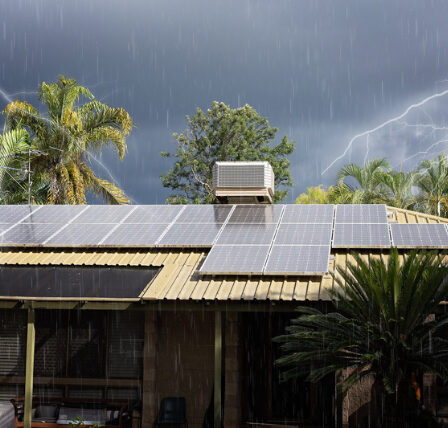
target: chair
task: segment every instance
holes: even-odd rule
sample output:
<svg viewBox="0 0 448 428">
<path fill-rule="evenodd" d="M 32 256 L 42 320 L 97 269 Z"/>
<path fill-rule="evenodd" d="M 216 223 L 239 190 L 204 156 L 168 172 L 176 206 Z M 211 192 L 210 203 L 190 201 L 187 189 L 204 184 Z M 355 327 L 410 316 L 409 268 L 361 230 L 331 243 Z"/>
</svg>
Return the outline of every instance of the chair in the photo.
<svg viewBox="0 0 448 428">
<path fill-rule="evenodd" d="M 161 425 L 182 425 L 188 428 L 188 423 L 186 417 L 186 403 L 184 397 L 167 397 L 162 399 L 157 419 L 154 425 L 155 427 L 159 427 Z"/>
</svg>

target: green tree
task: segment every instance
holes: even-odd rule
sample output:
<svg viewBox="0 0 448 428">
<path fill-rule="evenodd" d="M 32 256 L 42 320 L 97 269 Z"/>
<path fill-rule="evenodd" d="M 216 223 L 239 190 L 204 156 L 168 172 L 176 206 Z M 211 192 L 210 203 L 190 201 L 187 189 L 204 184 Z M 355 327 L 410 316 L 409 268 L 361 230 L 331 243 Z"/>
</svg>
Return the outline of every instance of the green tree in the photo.
<svg viewBox="0 0 448 428">
<path fill-rule="evenodd" d="M 162 152 L 161 156 L 174 159 L 174 165 L 171 170 L 161 176 L 163 186 L 171 189 L 175 193 L 166 200 L 171 203 L 213 203 L 212 172 L 213 165 L 217 161 L 268 161 L 272 166 L 275 176 L 276 191 L 274 201 L 282 201 L 289 191 L 283 188 L 293 186 L 290 171 L 290 162 L 287 157 L 293 152 L 295 144 L 285 136 L 278 145 L 271 145 L 277 132 L 277 128 L 271 128 L 267 119 L 262 117 L 249 105 L 233 109 L 221 102 L 213 102 L 212 107 L 205 112 L 198 108 L 195 116 L 186 116 L 188 127 L 183 133 L 173 135 L 177 141 L 177 151 L 173 154 Z"/>
<path fill-rule="evenodd" d="M 382 174 L 381 181 L 385 188 L 386 192 L 384 202 L 395 207 L 405 209 L 411 209 L 415 206 L 417 199 L 413 192 L 413 187 L 416 181 L 416 172 L 414 171 L 407 173 L 395 171 L 389 171 Z"/>
<path fill-rule="evenodd" d="M 431 214 L 442 216 L 442 215 L 446 216 L 448 212 L 448 203 L 447 199 L 448 191 L 448 159 L 444 153 L 433 160 L 425 160 L 421 163 L 417 172 L 417 178 L 416 183 L 421 192 L 420 201 L 425 211 Z"/>
<path fill-rule="evenodd" d="M 347 190 L 353 193 L 358 192 L 359 203 L 377 203 L 384 199 L 383 178 L 384 172 L 390 170 L 389 162 L 385 158 L 381 158 L 366 162 L 363 167 L 352 163 L 344 166 L 338 171 L 338 185 L 345 185 Z M 355 182 L 354 186 L 346 182 L 348 178 Z"/>
<path fill-rule="evenodd" d="M 412 381 L 414 374 L 418 380 L 424 372 L 433 372 L 443 380 L 448 380 L 447 354 L 448 342 L 443 335 L 443 330 L 448 322 L 448 315 L 443 314 L 438 318 L 429 318 L 435 312 L 440 301 L 445 300 L 448 292 L 447 268 L 438 254 L 413 251 L 405 257 L 399 255 L 398 250 L 393 249 L 387 262 L 382 258 L 372 258 L 368 262 L 359 254 L 353 253 L 354 263 L 348 263 L 347 270 L 340 267 L 335 278 L 339 286 L 332 291 L 336 312 L 325 313 L 313 308 L 299 308 L 301 316 L 293 320 L 285 335 L 273 339 L 281 343 L 284 355 L 276 362 L 284 368 L 283 377 L 288 378 L 305 375 L 312 383 L 323 379 L 326 375 L 348 369 L 344 376 L 339 376 L 339 386 L 344 393 L 356 383 L 366 378 L 373 380 L 372 392 L 373 402 L 372 427 L 427 427 L 422 421 L 423 414 L 422 403 L 418 401 Z"/>
<path fill-rule="evenodd" d="M 32 137 L 32 143 L 41 154 L 33 157 L 31 167 L 34 180 L 47 182 L 46 202 L 53 204 L 82 204 L 86 202 L 86 192 L 90 191 L 112 204 L 123 204 L 129 202 L 123 191 L 111 182 L 96 176 L 89 165 L 90 155 L 101 152 L 103 147 L 114 147 L 121 161 L 126 153 L 126 139 L 133 127 L 133 122 L 128 113 L 122 108 L 112 108 L 95 100 L 91 92 L 78 84 L 76 80 L 60 76 L 57 82 L 52 84 L 42 83 L 39 89 L 39 97 L 47 109 L 47 115 L 43 116 L 36 108 L 25 102 L 15 101 L 7 105 L 4 112 L 6 116 L 5 126 L 7 130 L 25 128 Z M 82 105 L 78 104 L 81 95 L 91 100 Z"/>
<path fill-rule="evenodd" d="M 332 190 L 324 190 L 321 185 L 313 187 L 308 187 L 306 193 L 303 193 L 298 196 L 295 201 L 296 204 L 325 204 L 329 203 L 328 200 L 328 193 Z"/>
</svg>

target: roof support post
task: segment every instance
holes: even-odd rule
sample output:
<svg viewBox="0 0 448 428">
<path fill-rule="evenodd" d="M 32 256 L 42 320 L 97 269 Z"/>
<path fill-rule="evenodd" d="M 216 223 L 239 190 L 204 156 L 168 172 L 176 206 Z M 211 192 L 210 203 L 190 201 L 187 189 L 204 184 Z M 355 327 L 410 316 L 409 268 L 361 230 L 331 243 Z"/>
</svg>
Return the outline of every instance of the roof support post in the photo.
<svg viewBox="0 0 448 428">
<path fill-rule="evenodd" d="M 215 334 L 214 357 L 214 428 L 221 428 L 222 424 L 222 391 L 221 387 L 222 381 L 222 314 L 219 310 L 215 312 Z"/>
<path fill-rule="evenodd" d="M 35 313 L 33 308 L 28 308 L 27 335 L 26 360 L 25 396 L 24 413 L 24 428 L 31 428 L 32 416 L 32 407 L 33 387 L 34 365 L 35 341 Z"/>
</svg>

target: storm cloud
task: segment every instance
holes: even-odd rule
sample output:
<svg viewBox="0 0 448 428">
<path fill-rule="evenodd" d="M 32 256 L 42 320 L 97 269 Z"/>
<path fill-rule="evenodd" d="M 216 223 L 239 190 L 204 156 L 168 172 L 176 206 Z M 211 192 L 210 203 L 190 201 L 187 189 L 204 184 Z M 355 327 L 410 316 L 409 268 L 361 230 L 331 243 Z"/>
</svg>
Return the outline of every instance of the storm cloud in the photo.
<svg viewBox="0 0 448 428">
<path fill-rule="evenodd" d="M 71 76 L 90 88 L 97 98 L 113 106 L 121 106 L 128 110 L 136 122 L 136 127 L 128 141 L 129 151 L 123 162 L 117 161 L 111 153 L 103 153 L 103 160 L 109 171 L 134 201 L 141 203 L 162 203 L 169 193 L 161 186 L 159 175 L 170 167 L 170 162 L 159 157 L 160 150 L 173 151 L 176 143 L 171 134 L 185 129 L 185 114 L 194 114 L 196 107 L 207 108 L 215 99 L 236 107 L 249 103 L 279 129 L 278 137 L 286 135 L 297 142 L 296 151 L 292 158 L 292 171 L 296 186 L 289 197 L 290 201 L 308 186 L 333 183 L 337 168 L 346 162 L 387 155 L 395 166 L 405 169 L 413 167 L 425 156 L 435 156 L 448 146 L 446 128 L 448 95 L 429 102 L 399 121 L 355 141 L 351 150 L 323 175 L 320 175 L 334 159 L 342 154 L 352 137 L 399 115 L 411 105 L 448 88 L 448 25 L 448 3 L 444 1 L 399 0 L 395 1 L 323 0 L 228 0 L 224 1 L 196 0 L 75 0 L 0 0 L 0 87 L 13 97 L 37 102 L 34 90 L 41 81 L 54 81 L 60 73 Z M 110 174 L 94 164 L 100 174 L 106 177 Z M 8 102 L 0 97 L 0 108 Z"/>
</svg>

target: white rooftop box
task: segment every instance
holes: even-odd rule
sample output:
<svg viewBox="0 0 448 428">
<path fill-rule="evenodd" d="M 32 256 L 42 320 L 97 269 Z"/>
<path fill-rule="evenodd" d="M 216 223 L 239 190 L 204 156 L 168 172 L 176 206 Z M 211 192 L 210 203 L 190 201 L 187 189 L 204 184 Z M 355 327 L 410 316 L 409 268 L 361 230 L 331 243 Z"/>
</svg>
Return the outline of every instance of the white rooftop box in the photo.
<svg viewBox="0 0 448 428">
<path fill-rule="evenodd" d="M 216 162 L 213 168 L 213 184 L 215 196 L 223 202 L 232 203 L 271 203 L 274 192 L 274 174 L 271 165 L 267 162 Z"/>
</svg>

